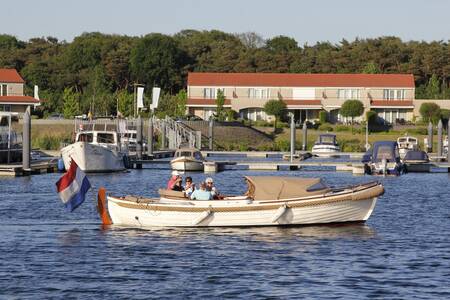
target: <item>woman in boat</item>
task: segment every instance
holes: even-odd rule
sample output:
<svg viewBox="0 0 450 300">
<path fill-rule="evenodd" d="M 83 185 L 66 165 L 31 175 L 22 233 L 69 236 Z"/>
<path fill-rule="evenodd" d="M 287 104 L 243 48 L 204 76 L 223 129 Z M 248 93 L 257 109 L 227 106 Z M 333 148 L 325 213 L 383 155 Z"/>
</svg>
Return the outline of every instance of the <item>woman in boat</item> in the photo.
<svg viewBox="0 0 450 300">
<path fill-rule="evenodd" d="M 206 183 L 204 182 L 203 181 L 200 185 L 199 189 L 194 190 L 194 192 L 192 193 L 190 198 L 193 200 L 212 200 L 213 198 L 211 192 L 206 189 Z"/>
<path fill-rule="evenodd" d="M 195 185 L 192 181 L 192 179 L 189 175 L 187 178 L 186 176 L 185 183 L 184 192 L 186 196 L 186 197 L 190 198 L 191 195 L 195 189 Z"/>
</svg>

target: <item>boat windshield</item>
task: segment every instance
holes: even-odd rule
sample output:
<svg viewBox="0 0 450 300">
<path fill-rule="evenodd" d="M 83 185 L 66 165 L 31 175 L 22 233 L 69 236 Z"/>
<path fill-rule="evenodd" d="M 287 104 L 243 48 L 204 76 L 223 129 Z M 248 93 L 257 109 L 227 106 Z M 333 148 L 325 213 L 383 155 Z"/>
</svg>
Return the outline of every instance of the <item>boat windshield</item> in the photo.
<svg viewBox="0 0 450 300">
<path fill-rule="evenodd" d="M 384 146 L 385 145 L 378 147 L 377 156 L 377 158 L 381 160 L 383 159 L 390 160 L 394 160 L 392 148 L 388 145 Z"/>
<path fill-rule="evenodd" d="M 97 133 L 97 143 L 101 143 L 114 144 L 114 134 L 110 133 Z"/>
<path fill-rule="evenodd" d="M 320 138 L 320 143 L 325 144 L 335 144 L 335 136 L 333 135 L 321 135 Z"/>
<path fill-rule="evenodd" d="M 400 138 L 399 137 L 398 142 L 401 143 L 407 142 L 407 139 L 405 138 Z"/>
<path fill-rule="evenodd" d="M 85 142 L 92 143 L 93 141 L 93 133 L 82 133 L 78 135 L 77 143 L 78 142 Z"/>
</svg>

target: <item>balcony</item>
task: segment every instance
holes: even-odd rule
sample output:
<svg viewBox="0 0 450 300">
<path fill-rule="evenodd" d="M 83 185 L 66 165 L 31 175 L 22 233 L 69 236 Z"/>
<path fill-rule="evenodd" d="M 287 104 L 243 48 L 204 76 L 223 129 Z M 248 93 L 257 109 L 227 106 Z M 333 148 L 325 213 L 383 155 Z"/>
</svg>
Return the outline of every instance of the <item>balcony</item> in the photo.
<svg viewBox="0 0 450 300">
<path fill-rule="evenodd" d="M 191 98 L 187 99 L 187 106 L 204 107 L 215 107 L 216 105 L 216 99 L 200 98 Z M 229 107 L 231 106 L 231 102 L 230 99 L 225 99 L 224 105 L 225 107 Z"/>
<path fill-rule="evenodd" d="M 414 108 L 413 103 L 413 101 L 408 99 L 404 99 L 406 100 L 371 100 L 370 106 L 373 108 Z"/>
</svg>

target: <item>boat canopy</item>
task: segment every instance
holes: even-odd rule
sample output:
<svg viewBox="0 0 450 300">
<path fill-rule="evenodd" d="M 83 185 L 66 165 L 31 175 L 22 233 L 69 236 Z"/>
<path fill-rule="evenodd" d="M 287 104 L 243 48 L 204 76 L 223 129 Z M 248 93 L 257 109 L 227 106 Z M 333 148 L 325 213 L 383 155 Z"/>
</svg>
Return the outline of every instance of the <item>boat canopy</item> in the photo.
<svg viewBox="0 0 450 300">
<path fill-rule="evenodd" d="M 404 159 L 405 162 L 410 161 L 424 161 L 428 162 L 429 160 L 429 158 L 426 152 L 422 151 L 416 151 L 410 150 L 412 151 L 408 151 L 405 156 Z"/>
<path fill-rule="evenodd" d="M 386 159 L 388 163 L 389 162 L 400 162 L 400 158 L 399 153 L 398 146 L 397 142 L 393 141 L 379 141 L 374 143 L 373 149 L 372 162 L 376 162 L 374 163 L 380 162 L 384 159 Z"/>
<path fill-rule="evenodd" d="M 330 190 L 326 184 L 319 178 L 282 177 L 270 176 L 246 176 L 248 187 L 247 195 L 255 200 L 273 200 L 297 198 L 317 195 L 326 193 Z"/>
</svg>

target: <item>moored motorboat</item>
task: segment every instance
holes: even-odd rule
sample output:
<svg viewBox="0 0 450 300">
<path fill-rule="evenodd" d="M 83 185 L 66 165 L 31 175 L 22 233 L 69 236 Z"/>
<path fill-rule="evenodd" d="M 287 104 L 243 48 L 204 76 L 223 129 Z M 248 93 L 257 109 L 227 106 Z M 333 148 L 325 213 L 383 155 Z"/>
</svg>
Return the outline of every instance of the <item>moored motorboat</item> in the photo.
<svg viewBox="0 0 450 300">
<path fill-rule="evenodd" d="M 400 159 L 399 151 L 397 142 L 391 141 L 378 141 L 374 143 L 373 148 L 372 154 L 370 158 L 370 161 L 365 163 L 365 173 L 373 175 L 401 175 L 404 171 L 404 167 Z"/>
<path fill-rule="evenodd" d="M 397 139 L 397 143 L 398 145 L 400 158 L 404 158 L 407 152 L 413 150 L 415 150 L 414 151 L 419 149 L 418 140 L 417 138 L 409 136 L 402 136 L 404 137 L 400 137 Z"/>
<path fill-rule="evenodd" d="M 429 172 L 431 166 L 429 158 L 426 152 L 425 151 L 415 150 L 411 150 L 409 151 L 408 151 L 403 159 L 403 162 L 405 166 L 405 171 L 410 172 Z"/>
<path fill-rule="evenodd" d="M 172 170 L 183 171 L 202 171 L 204 167 L 203 163 L 205 161 L 200 151 L 196 149 L 192 148 L 180 148 L 175 151 L 174 159 L 170 161 Z"/>
<path fill-rule="evenodd" d="M 369 218 L 375 206 L 377 197 L 383 194 L 384 188 L 380 183 L 376 182 L 338 188 L 331 188 L 317 178 L 279 177 L 252 176 L 246 178 L 249 190 L 242 196 L 227 196 L 222 200 L 198 201 L 185 198 L 183 193 L 165 190 L 160 190 L 160 198 L 148 198 L 133 196 L 105 196 L 105 189 L 100 189 L 99 194 L 99 212 L 105 225 L 110 223 L 121 226 L 134 227 L 173 226 L 178 227 L 231 226 L 261 226 L 318 224 L 365 221 Z"/>
<path fill-rule="evenodd" d="M 340 152 L 340 148 L 336 140 L 336 136 L 333 134 L 321 134 L 318 138 L 313 147 L 312 148 L 312 154 L 318 156 L 326 157 L 330 157 L 336 155 L 336 153 Z"/>
<path fill-rule="evenodd" d="M 121 150 L 118 133 L 114 131 L 106 131 L 90 130 L 88 131 L 81 131 L 76 134 L 75 142 L 61 149 L 61 153 L 64 163 L 65 169 L 68 170 L 72 159 L 74 159 L 83 172 L 112 172 L 125 170 L 125 160 L 126 154 Z"/>
</svg>

